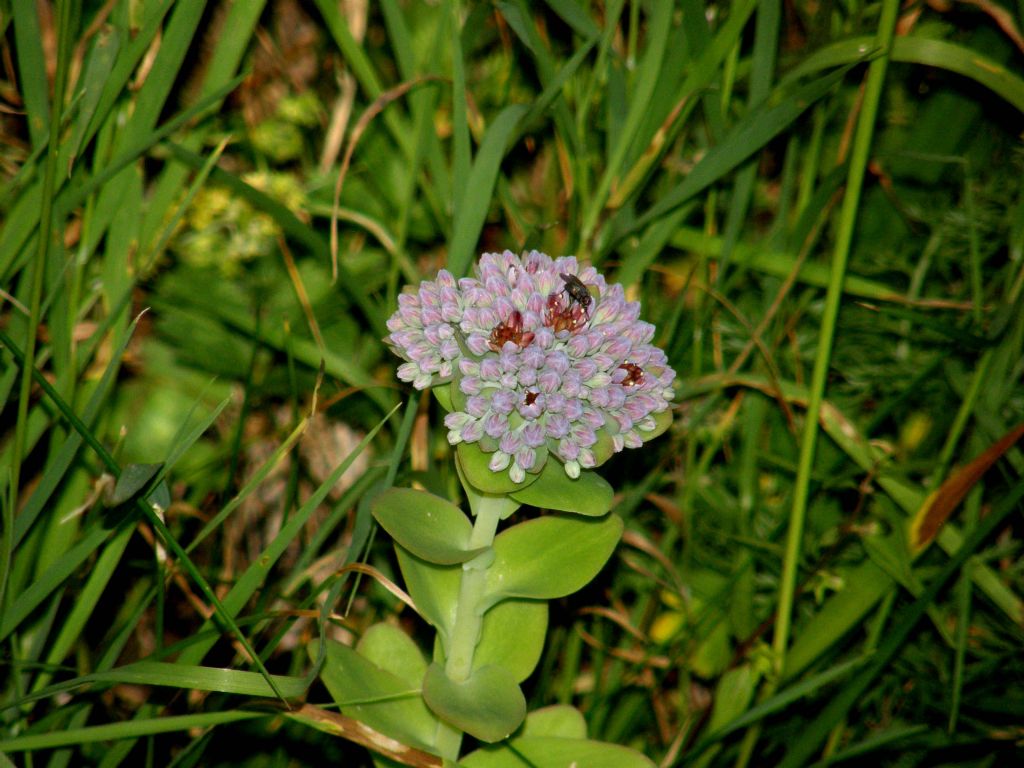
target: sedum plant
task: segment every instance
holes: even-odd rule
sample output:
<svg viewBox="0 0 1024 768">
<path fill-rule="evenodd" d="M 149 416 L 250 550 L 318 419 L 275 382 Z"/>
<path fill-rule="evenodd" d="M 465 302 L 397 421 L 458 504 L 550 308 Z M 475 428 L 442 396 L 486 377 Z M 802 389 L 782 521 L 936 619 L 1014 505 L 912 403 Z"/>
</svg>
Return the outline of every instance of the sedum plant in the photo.
<svg viewBox="0 0 1024 768">
<path fill-rule="evenodd" d="M 612 487 L 594 470 L 625 447 L 639 447 L 668 428 L 674 375 L 663 351 L 651 344 L 655 327 L 639 319 L 640 304 L 626 300 L 621 285 L 609 285 L 593 267 L 535 252 L 521 256 L 509 252 L 483 255 L 472 276 L 458 280 L 445 271 L 399 298 L 399 310 L 389 319 L 387 343 L 404 360 L 398 376 L 420 389 L 431 388 L 441 405 L 470 514 L 447 500 L 416 489 L 392 488 L 377 496 L 372 506 L 375 519 L 392 536 L 406 588 L 417 613 L 437 631 L 433 646 L 426 655 L 404 631 L 384 622 L 368 629 L 354 649 L 332 641 L 327 648 L 323 679 L 345 714 L 410 747 L 471 768 L 531 765 L 649 766 L 649 759 L 624 747 L 587 740 L 583 716 L 570 706 L 550 707 L 528 714 L 521 685 L 539 662 L 547 627 L 547 601 L 577 592 L 605 566 L 622 534 L 623 520 L 611 513 Z M 537 507 L 542 515 L 513 525 L 511 516 L 523 506 Z M 465 734 L 482 743 L 483 747 L 463 756 Z"/>
</svg>

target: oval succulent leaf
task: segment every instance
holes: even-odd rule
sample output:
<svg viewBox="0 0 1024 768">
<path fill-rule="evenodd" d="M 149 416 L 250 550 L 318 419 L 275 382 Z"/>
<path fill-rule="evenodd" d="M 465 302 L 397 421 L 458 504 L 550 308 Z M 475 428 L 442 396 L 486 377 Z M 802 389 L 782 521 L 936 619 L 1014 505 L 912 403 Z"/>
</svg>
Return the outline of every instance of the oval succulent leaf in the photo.
<svg viewBox="0 0 1024 768">
<path fill-rule="evenodd" d="M 577 479 L 570 478 L 555 463 L 547 463 L 535 482 L 524 488 L 510 494 L 515 501 L 544 509 L 574 513 L 587 516 L 603 516 L 611 509 L 613 490 L 610 484 L 595 472 L 583 470 Z"/>
<path fill-rule="evenodd" d="M 670 426 L 673 420 L 673 411 L 670 409 L 658 413 L 652 414 L 654 425 L 653 429 L 646 431 L 640 433 L 644 442 L 650 441 L 664 433 Z"/>
<path fill-rule="evenodd" d="M 442 666 L 435 662 L 428 668 L 423 684 L 423 696 L 431 710 L 439 717 L 478 739 L 490 743 L 505 739 L 521 725 L 526 713 L 525 698 L 511 673 L 502 666 L 492 665 L 475 670 L 465 682 L 455 682 L 447 676 Z"/>
<path fill-rule="evenodd" d="M 574 707 L 567 705 L 551 705 L 533 711 L 527 716 L 521 735 L 525 737 L 555 737 L 577 739 L 587 739 L 587 725 L 582 713 Z"/>
<path fill-rule="evenodd" d="M 432 388 L 432 392 L 441 406 L 446 412 L 451 412 L 453 409 L 452 394 L 452 389 L 451 385 L 443 385 Z"/>
<path fill-rule="evenodd" d="M 529 600 L 506 600 L 487 611 L 483 618 L 480 640 L 474 654 L 474 667 L 480 668 L 493 664 L 499 664 L 505 667 L 519 683 L 525 680 L 534 670 L 539 662 L 543 649 L 547 629 L 548 607 L 546 602 Z"/>
<path fill-rule="evenodd" d="M 378 623 L 368 628 L 360 639 L 356 647 L 358 653 L 381 669 L 408 683 L 413 690 L 419 686 L 426 671 L 427 664 L 419 647 L 411 637 L 396 626 L 385 623 Z"/>
<path fill-rule="evenodd" d="M 460 760 L 458 764 L 464 768 L 519 768 L 524 765 L 540 768 L 562 768 L 573 765 L 591 768 L 654 768 L 654 763 L 639 752 L 619 745 L 583 739 L 572 739 L 548 736 L 522 737 L 510 741 L 507 749 L 480 749 Z"/>
<path fill-rule="evenodd" d="M 412 598 L 419 615 L 438 630 L 442 643 L 446 645 L 454 624 L 456 610 L 458 602 L 458 594 L 462 571 L 458 566 L 441 566 L 418 557 L 401 546 L 396 546 L 396 553 L 407 591 Z"/>
<path fill-rule="evenodd" d="M 352 648 L 327 639 L 326 660 L 321 675 L 321 679 L 341 709 L 342 713 L 408 745 L 423 749 L 432 750 L 438 724 L 434 715 L 408 682 L 378 666 Z M 316 648 L 310 646 L 310 657 L 316 658 Z"/>
<path fill-rule="evenodd" d="M 495 561 L 487 575 L 487 600 L 491 605 L 509 596 L 537 599 L 553 599 L 573 593 L 588 583 L 603 567 L 614 550 L 623 530 L 622 519 L 615 515 L 596 518 L 572 516 L 552 515 L 521 523 L 501 533 L 494 541 Z"/>
<path fill-rule="evenodd" d="M 442 498 L 426 492 L 407 488 L 391 488 L 377 496 L 372 503 L 372 513 L 380 525 L 400 544 L 414 554 L 429 562 L 445 565 L 457 564 L 468 561 L 480 553 L 484 549 L 468 547 L 473 525 L 459 508 Z"/>
</svg>

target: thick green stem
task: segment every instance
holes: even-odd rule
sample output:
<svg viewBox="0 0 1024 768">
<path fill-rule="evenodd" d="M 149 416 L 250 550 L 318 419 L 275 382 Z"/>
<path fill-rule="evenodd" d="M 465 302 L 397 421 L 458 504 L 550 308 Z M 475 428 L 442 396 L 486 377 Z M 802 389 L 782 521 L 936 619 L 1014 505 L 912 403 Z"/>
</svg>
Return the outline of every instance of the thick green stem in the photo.
<svg viewBox="0 0 1024 768">
<path fill-rule="evenodd" d="M 476 518 L 468 547 L 473 548 L 488 548 L 481 555 L 464 564 L 454 624 L 450 638 L 445 669 L 446 675 L 455 682 L 465 682 L 472 673 L 474 653 L 480 637 L 483 617 L 481 601 L 485 593 L 487 570 L 493 561 L 493 553 L 490 547 L 493 542 L 498 523 L 507 513 L 510 499 L 502 496 L 480 496 L 475 505 Z M 437 735 L 436 745 L 441 755 L 450 760 L 457 760 L 462 738 L 462 732 L 446 724 L 442 723 Z"/>
<path fill-rule="evenodd" d="M 486 586 L 487 568 L 493 560 L 493 553 L 489 550 L 464 564 L 455 621 L 450 641 L 448 656 L 445 669 L 449 678 L 457 682 L 463 682 L 471 675 L 474 650 L 478 642 L 483 616 L 479 606 Z M 469 548 L 488 547 L 492 544 L 499 519 L 500 507 L 495 504 L 486 503 L 478 509 Z"/>
</svg>

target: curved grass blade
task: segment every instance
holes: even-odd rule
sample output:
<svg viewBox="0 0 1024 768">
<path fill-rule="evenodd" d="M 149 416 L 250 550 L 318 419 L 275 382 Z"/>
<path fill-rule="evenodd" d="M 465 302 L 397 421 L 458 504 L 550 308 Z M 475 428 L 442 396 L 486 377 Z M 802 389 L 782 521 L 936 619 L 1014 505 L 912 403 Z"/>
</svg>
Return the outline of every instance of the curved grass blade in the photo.
<svg viewBox="0 0 1024 768">
<path fill-rule="evenodd" d="M 979 51 L 943 40 L 915 37 L 900 36 L 894 39 L 889 59 L 894 62 L 924 65 L 946 70 L 966 77 L 982 85 L 1001 97 L 1020 111 L 1024 113 L 1024 79 Z M 831 44 L 820 49 L 808 57 L 786 75 L 783 82 L 788 82 L 822 69 L 853 63 L 862 59 L 871 52 L 874 44 L 871 37 L 859 37 Z"/>
</svg>

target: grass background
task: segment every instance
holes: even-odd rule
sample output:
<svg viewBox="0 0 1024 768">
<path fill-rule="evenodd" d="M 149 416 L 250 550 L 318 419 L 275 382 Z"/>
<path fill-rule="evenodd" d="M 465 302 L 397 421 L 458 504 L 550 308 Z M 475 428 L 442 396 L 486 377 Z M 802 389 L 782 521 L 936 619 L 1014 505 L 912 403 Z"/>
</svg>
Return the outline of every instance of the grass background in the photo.
<svg viewBox="0 0 1024 768">
<path fill-rule="evenodd" d="M 541 667 L 526 685 L 531 707 L 564 701 L 584 710 L 591 737 L 636 746 L 661 765 L 1005 765 L 1021 758 L 1024 688 L 1021 535 L 1024 310 L 1023 4 L 1001 3 L 790 2 L 488 1 L 1 1 L 0 258 L 0 608 L 1 761 L 17 765 L 370 765 L 364 749 L 252 701 L 295 696 L 330 707 L 305 648 L 321 633 L 346 640 L 386 618 L 425 638 L 424 627 L 376 582 L 341 570 L 360 560 L 394 576 L 389 543 L 373 535 L 364 499 L 377 487 L 415 482 L 452 496 L 457 486 L 436 404 L 399 386 L 382 338 L 397 292 L 444 267 L 465 274 L 479 251 L 534 248 L 589 260 L 640 300 L 680 377 L 674 426 L 664 437 L 605 466 L 628 530 L 613 562 L 585 592 L 558 603 Z"/>
</svg>

